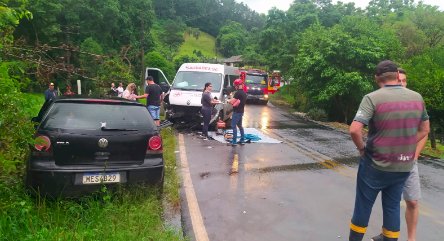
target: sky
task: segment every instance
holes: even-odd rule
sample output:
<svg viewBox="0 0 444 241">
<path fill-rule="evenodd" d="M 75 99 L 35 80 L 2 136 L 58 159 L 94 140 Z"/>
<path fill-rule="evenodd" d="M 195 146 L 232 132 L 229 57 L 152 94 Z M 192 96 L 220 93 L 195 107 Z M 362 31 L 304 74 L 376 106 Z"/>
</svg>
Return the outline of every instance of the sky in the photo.
<svg viewBox="0 0 444 241">
<path fill-rule="evenodd" d="M 286 11 L 289 7 L 293 0 L 235 0 L 238 2 L 242 2 L 246 4 L 251 9 L 256 11 L 260 13 L 267 13 L 269 9 L 270 9 L 275 6 L 277 8 Z M 363 9 L 368 5 L 369 0 L 340 0 L 345 3 L 352 2 L 354 2 L 356 7 L 359 7 Z M 439 6 L 440 11 L 444 11 L 444 1 L 440 0 L 423 0 L 424 3 L 430 5 Z M 420 1 L 416 0 L 415 0 L 416 3 Z M 334 3 L 337 0 L 333 0 Z"/>
</svg>

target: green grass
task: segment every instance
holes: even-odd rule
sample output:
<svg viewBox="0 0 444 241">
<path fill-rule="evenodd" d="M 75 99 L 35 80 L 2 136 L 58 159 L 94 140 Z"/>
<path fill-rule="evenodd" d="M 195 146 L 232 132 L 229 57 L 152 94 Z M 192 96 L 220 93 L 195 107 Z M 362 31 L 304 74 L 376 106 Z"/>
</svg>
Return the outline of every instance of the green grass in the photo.
<svg viewBox="0 0 444 241">
<path fill-rule="evenodd" d="M 78 200 L 49 200 L 30 197 L 24 190 L 19 180 L 2 181 L 0 185 L 0 240 L 182 240 L 179 234 L 165 228 L 162 218 L 162 205 L 155 192 L 147 187 L 136 187 L 125 189 L 112 193 L 104 189 L 98 195 Z"/>
<path fill-rule="evenodd" d="M 428 155 L 434 157 L 441 159 L 444 159 L 444 146 L 441 142 L 440 144 L 437 140 L 436 146 L 436 150 L 432 149 L 431 147 L 430 140 L 428 140 L 425 147 L 424 148 L 422 152 L 422 154 Z"/>
<path fill-rule="evenodd" d="M 193 52 L 194 50 L 198 50 L 202 52 L 203 55 L 209 58 L 213 58 L 217 56 L 218 60 L 223 58 L 223 56 L 219 54 L 215 55 L 215 38 L 212 36 L 204 32 L 200 32 L 200 35 L 198 39 L 195 38 L 186 33 L 184 33 L 184 37 L 185 41 L 180 47 L 179 49 L 178 56 L 185 55 L 194 55 Z"/>
<path fill-rule="evenodd" d="M 169 204 L 171 204 L 173 208 L 178 208 L 180 204 L 179 183 L 179 178 L 177 174 L 176 167 L 176 155 L 175 151 L 176 147 L 176 140 L 174 130 L 171 126 L 166 128 L 162 129 L 161 134 L 163 138 L 164 155 L 165 167 L 165 172 L 164 193 L 166 198 Z"/>
<path fill-rule="evenodd" d="M 100 192 L 80 199 L 64 199 L 50 200 L 37 197 L 33 197 L 26 192 L 23 181 L 23 173 L 17 175 L 3 176 L 0 180 L 0 241 L 7 240 L 184 240 L 181 234 L 165 225 L 163 218 L 163 205 L 157 190 L 150 187 L 142 186 L 119 188 L 115 191 L 109 191 L 104 186 Z M 180 202 L 179 191 L 179 178 L 176 172 L 176 162 L 175 151 L 176 145 L 175 134 L 172 128 L 168 127 L 161 131 L 164 143 L 165 177 L 163 197 L 168 205 L 177 208 Z M 33 116 L 37 114 L 43 101 L 43 94 L 27 94 L 27 100 L 36 105 L 28 104 L 24 111 Z"/>
<path fill-rule="evenodd" d="M 41 107 L 45 101 L 44 94 L 42 93 L 23 93 L 23 94 L 27 100 L 25 104 L 24 102 L 25 108 L 22 110 L 30 117 L 38 116 L 37 115 Z"/>
</svg>

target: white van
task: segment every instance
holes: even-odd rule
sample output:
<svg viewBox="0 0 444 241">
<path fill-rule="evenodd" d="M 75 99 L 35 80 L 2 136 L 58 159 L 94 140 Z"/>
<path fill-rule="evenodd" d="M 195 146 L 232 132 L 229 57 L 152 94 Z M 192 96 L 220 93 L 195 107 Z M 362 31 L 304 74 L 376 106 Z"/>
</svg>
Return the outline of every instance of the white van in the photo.
<svg viewBox="0 0 444 241">
<path fill-rule="evenodd" d="M 220 117 L 222 120 L 226 121 L 231 117 L 232 111 L 232 106 L 225 102 L 233 88 L 233 81 L 239 77 L 239 72 L 238 68 L 219 64 L 197 63 L 183 63 L 179 69 L 172 84 L 169 94 L 165 99 L 166 104 L 166 115 L 167 119 L 172 120 L 179 118 L 185 118 L 191 120 L 200 120 L 201 98 L 205 83 L 209 82 L 213 85 L 212 97 L 221 101 L 222 103 L 216 105 L 210 123 L 212 123 Z"/>
</svg>

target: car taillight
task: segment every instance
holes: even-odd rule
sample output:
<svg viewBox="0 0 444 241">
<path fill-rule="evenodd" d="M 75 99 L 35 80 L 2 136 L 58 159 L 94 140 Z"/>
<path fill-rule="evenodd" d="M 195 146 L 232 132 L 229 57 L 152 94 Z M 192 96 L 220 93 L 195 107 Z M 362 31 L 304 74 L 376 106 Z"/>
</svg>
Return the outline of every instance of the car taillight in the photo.
<svg viewBox="0 0 444 241">
<path fill-rule="evenodd" d="M 49 138 L 49 137 L 42 135 L 35 137 L 35 142 L 34 146 L 36 150 L 41 151 L 49 152 L 48 151 L 50 150 L 51 146 L 51 142 Z"/>
<path fill-rule="evenodd" d="M 148 144 L 147 152 L 148 151 L 162 151 L 162 140 L 160 136 L 153 136 L 149 139 Z"/>
</svg>

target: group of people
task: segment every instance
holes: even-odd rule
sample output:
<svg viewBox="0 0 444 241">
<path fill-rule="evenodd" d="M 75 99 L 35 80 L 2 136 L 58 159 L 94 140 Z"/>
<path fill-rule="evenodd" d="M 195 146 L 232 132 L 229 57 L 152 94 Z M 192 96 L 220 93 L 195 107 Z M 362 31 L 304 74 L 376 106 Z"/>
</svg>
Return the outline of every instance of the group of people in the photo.
<svg viewBox="0 0 444 241">
<path fill-rule="evenodd" d="M 52 81 L 49 85 L 47 91 L 46 89 L 44 93 L 45 99 L 45 101 L 48 101 L 58 96 L 58 92 L 55 88 L 55 86 L 53 82 Z M 72 89 L 70 85 L 67 85 L 66 87 L 66 91 L 62 94 L 65 96 L 72 96 L 76 94 L 76 93 L 72 91 Z"/>
<path fill-rule="evenodd" d="M 379 89 L 364 96 L 350 128 L 351 137 L 360 155 L 357 178 L 355 204 L 350 226 L 349 241 L 362 241 L 366 232 L 372 208 L 380 191 L 382 195 L 383 220 L 381 233 L 371 239 L 375 241 L 397 241 L 400 235 L 400 203 L 402 194 L 407 205 L 405 217 L 407 225 L 408 241 L 416 241 L 416 230 L 419 213 L 418 201 L 421 197 L 420 183 L 417 164 L 418 158 L 427 141 L 427 135 L 430 130 L 429 118 L 423 99 L 421 95 L 407 88 L 407 73 L 390 60 L 379 62 L 376 68 L 375 79 Z M 242 88 L 243 82 L 238 78 L 234 83 L 236 91 L 229 103 L 233 105 L 233 114 L 232 118 L 233 138 L 230 145 L 244 144 L 244 131 L 242 124 L 246 95 Z M 208 128 L 212 106 L 220 102 L 211 98 L 212 83 L 206 83 L 203 92 L 201 101 L 204 124 L 202 131 L 204 138 L 208 138 Z M 365 144 L 362 133 L 364 126 L 368 126 L 368 136 Z M 237 143 L 237 127 L 239 128 L 241 137 Z"/>
<path fill-rule="evenodd" d="M 233 111 L 231 125 L 233 129 L 233 136 L 232 141 L 229 145 L 234 146 L 238 144 L 244 145 L 245 141 L 245 136 L 244 129 L 242 125 L 245 104 L 246 102 L 247 96 L 243 88 L 244 82 L 240 79 L 236 79 L 233 83 L 236 90 L 233 97 L 227 102 L 233 106 Z M 204 87 L 202 96 L 201 101 L 202 106 L 201 111 L 203 118 L 202 138 L 203 137 L 205 141 L 209 138 L 208 133 L 208 129 L 211 118 L 212 109 L 214 105 L 220 103 L 220 101 L 211 97 L 212 84 L 208 82 Z M 240 138 L 239 143 L 237 140 L 237 127 L 240 131 Z"/>
<path fill-rule="evenodd" d="M 146 102 L 147 108 L 150 114 L 158 127 L 160 124 L 160 108 L 163 97 L 163 92 L 161 87 L 155 83 L 152 76 L 148 76 L 145 80 L 146 82 L 146 86 L 145 91 L 143 95 L 137 95 L 136 89 L 136 85 L 133 83 L 128 84 L 125 90 L 123 90 L 123 84 L 119 82 L 119 87 L 116 88 L 114 82 L 111 85 L 110 95 L 121 97 L 129 100 L 136 101 L 137 99 L 146 98 Z M 45 97 L 45 102 L 55 98 L 58 94 L 57 90 L 55 90 L 55 85 L 51 82 L 48 88 L 44 93 Z M 71 90 L 71 86 L 67 85 L 65 94 L 63 95 L 70 96 L 77 94 Z"/>
<path fill-rule="evenodd" d="M 114 96 L 123 97 L 124 90 L 123 85 L 123 84 L 124 83 L 120 82 L 118 87 L 116 87 L 114 82 L 112 82 L 111 85 L 110 92 L 109 90 L 109 95 Z M 129 84 L 126 89 L 128 89 Z"/>
<path fill-rule="evenodd" d="M 383 222 L 381 234 L 372 238 L 373 241 L 391 241 L 398 240 L 400 233 L 400 202 L 403 194 L 407 207 L 405 216 L 407 225 L 408 241 L 416 241 L 416 228 L 419 214 L 418 201 L 421 197 L 420 185 L 417 162 L 420 153 L 425 145 L 430 126 L 429 119 L 422 96 L 406 87 L 407 83 L 406 73 L 391 61 L 387 60 L 379 63 L 376 68 L 375 80 L 380 88 L 364 96 L 350 128 L 351 137 L 360 155 L 356 186 L 356 193 L 354 210 L 350 225 L 349 241 L 361 241 L 366 232 L 372 208 L 378 194 L 382 193 Z M 362 131 L 364 126 L 368 126 L 368 135 L 366 144 L 363 140 Z"/>
<path fill-rule="evenodd" d="M 116 95 L 116 96 L 124 98 L 129 100 L 136 101 L 137 99 L 146 98 L 146 102 L 147 108 L 150 114 L 158 127 L 160 124 L 160 108 L 163 97 L 163 93 L 162 89 L 159 85 L 155 83 L 152 76 L 147 76 L 146 80 L 146 85 L 145 90 L 143 95 L 137 95 L 135 83 L 129 83 L 124 91 L 123 88 L 123 84 L 119 82 L 119 87 L 115 88 L 115 84 L 113 82 L 111 85 L 111 89 Z"/>
</svg>

